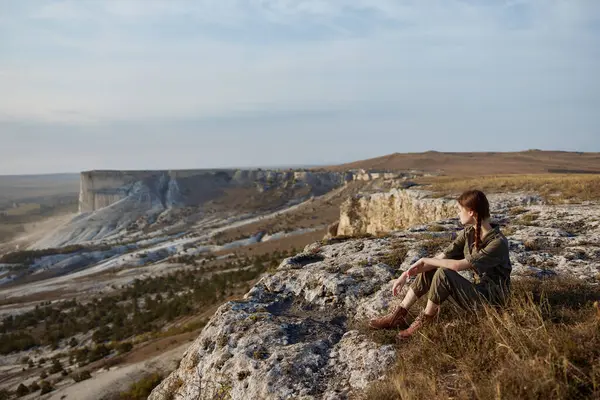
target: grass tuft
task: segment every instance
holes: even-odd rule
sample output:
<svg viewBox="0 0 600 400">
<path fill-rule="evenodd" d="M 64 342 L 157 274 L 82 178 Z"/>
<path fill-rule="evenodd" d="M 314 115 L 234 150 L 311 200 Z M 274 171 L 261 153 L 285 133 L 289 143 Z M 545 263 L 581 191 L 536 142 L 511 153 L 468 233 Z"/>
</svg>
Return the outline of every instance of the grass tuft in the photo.
<svg viewBox="0 0 600 400">
<path fill-rule="evenodd" d="M 371 385 L 365 394 L 365 398 L 376 400 L 393 399 L 518 399 L 600 398 L 600 310 L 593 304 L 600 299 L 600 288 L 572 280 L 540 280 L 528 279 L 514 283 L 510 302 L 505 309 L 485 308 L 476 314 L 468 314 L 450 307 L 445 307 L 437 323 L 425 328 L 410 340 L 398 346 L 398 362 L 395 370 L 390 372 L 385 380 Z"/>
</svg>

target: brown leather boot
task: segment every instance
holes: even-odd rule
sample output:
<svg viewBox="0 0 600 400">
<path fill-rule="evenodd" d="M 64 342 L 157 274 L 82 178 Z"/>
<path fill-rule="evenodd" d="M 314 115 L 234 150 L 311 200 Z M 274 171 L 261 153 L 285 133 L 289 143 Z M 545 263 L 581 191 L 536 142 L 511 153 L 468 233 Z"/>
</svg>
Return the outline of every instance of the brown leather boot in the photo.
<svg viewBox="0 0 600 400">
<path fill-rule="evenodd" d="M 402 330 L 397 334 L 396 339 L 398 341 L 402 341 L 410 338 L 413 334 L 424 326 L 431 324 L 434 320 L 437 315 L 426 315 L 423 310 L 419 315 L 411 324 L 407 329 Z"/>
<path fill-rule="evenodd" d="M 372 319 L 368 322 L 370 327 L 376 329 L 390 329 L 404 327 L 408 326 L 406 319 L 409 311 L 401 306 L 398 306 L 390 313 L 379 318 Z"/>
</svg>

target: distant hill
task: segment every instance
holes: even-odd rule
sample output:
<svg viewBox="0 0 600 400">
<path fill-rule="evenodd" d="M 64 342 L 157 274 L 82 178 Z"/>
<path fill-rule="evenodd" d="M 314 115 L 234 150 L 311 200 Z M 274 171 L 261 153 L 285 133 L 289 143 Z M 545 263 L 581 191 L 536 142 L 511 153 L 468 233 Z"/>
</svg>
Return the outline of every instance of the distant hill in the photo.
<svg viewBox="0 0 600 400">
<path fill-rule="evenodd" d="M 600 153 L 530 150 L 519 152 L 443 152 L 431 151 L 420 153 L 396 153 L 380 157 L 338 165 L 323 167 L 332 171 L 343 171 L 351 169 L 380 170 L 405 170 L 414 169 L 457 176 L 472 175 L 507 174 L 566 173 L 595 173 L 600 174 Z"/>
</svg>

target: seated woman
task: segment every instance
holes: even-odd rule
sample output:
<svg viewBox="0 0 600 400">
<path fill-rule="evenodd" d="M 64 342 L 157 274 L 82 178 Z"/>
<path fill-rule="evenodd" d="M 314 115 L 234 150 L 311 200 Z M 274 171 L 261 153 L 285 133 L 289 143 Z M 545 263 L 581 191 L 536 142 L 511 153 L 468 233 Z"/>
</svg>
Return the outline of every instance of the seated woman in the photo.
<svg viewBox="0 0 600 400">
<path fill-rule="evenodd" d="M 399 307 L 387 315 L 370 321 L 370 326 L 375 329 L 405 328 L 398 333 L 397 339 L 401 340 L 409 337 L 426 324 L 431 322 L 439 312 L 440 305 L 450 296 L 463 308 L 471 309 L 484 302 L 497 305 L 504 305 L 510 290 L 510 275 L 512 268 L 510 263 L 508 242 L 497 226 L 490 223 L 489 203 L 484 193 L 477 190 L 471 190 L 463 193 L 458 199 L 458 204 L 460 223 L 466 226 L 458 235 L 454 242 L 447 247 L 443 253 L 433 258 L 422 258 L 417 261 L 394 282 L 391 292 L 394 296 L 398 295 L 409 277 L 416 276 L 416 280 L 409 289 Z M 427 293 L 428 299 L 426 307 L 407 329 L 406 320 L 409 309 L 419 298 Z M 457 271 L 473 270 L 475 279 L 471 282 L 463 277 Z"/>
</svg>

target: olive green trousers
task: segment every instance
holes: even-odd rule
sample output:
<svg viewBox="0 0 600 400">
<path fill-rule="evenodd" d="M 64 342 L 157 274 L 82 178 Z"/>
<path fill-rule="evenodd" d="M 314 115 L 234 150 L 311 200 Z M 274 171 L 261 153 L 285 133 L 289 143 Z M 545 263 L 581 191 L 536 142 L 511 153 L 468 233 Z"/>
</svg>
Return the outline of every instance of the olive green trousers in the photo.
<svg viewBox="0 0 600 400">
<path fill-rule="evenodd" d="M 419 297 L 427 294 L 429 300 L 438 305 L 442 303 L 450 297 L 461 307 L 465 309 L 472 309 L 486 302 L 495 305 L 504 305 L 507 291 L 501 289 L 499 286 L 491 282 L 484 284 L 474 284 L 462 276 L 456 271 L 444 268 L 437 268 L 432 270 L 419 274 L 411 286 L 414 293 Z"/>
</svg>

